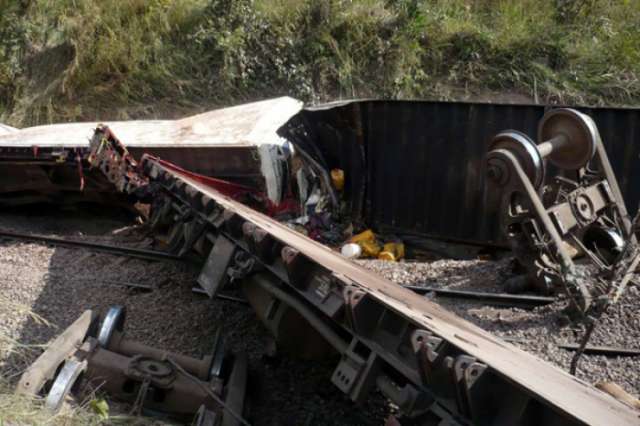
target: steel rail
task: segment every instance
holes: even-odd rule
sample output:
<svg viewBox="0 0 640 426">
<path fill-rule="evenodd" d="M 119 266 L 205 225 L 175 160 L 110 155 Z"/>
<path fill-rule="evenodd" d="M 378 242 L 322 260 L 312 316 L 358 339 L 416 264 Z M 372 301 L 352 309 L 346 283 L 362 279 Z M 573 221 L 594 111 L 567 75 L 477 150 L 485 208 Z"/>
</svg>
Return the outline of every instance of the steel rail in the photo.
<svg viewBox="0 0 640 426">
<path fill-rule="evenodd" d="M 482 303 L 493 306 L 508 307 L 516 307 L 524 309 L 532 309 L 536 307 L 548 305 L 556 301 L 558 298 L 542 296 L 522 295 L 482 292 L 463 290 L 457 290 L 444 288 L 426 287 L 410 285 L 404 285 L 403 287 L 411 290 L 419 294 L 427 294 L 431 293 L 435 294 L 437 298 L 443 298 L 470 301 Z"/>
<path fill-rule="evenodd" d="M 70 240 L 56 237 L 52 237 L 34 234 L 21 233 L 5 230 L 0 230 L 0 238 L 7 238 L 15 240 L 22 240 L 43 243 L 52 245 L 79 248 L 83 248 L 95 251 L 108 253 L 113 255 L 124 256 L 149 260 L 183 260 L 179 256 L 172 254 L 158 251 L 117 246 L 90 242 Z"/>
<path fill-rule="evenodd" d="M 214 295 L 214 298 L 220 299 L 221 300 L 230 301 L 244 305 L 249 305 L 249 302 L 244 298 L 219 293 Z M 198 294 L 207 295 L 206 291 L 199 287 L 193 287 L 191 292 Z"/>
<path fill-rule="evenodd" d="M 611 346 L 594 346 L 588 345 L 584 347 L 583 353 L 587 355 L 598 355 L 608 357 L 629 357 L 640 356 L 640 349 L 627 348 Z M 559 343 L 554 345 L 558 348 L 570 351 L 576 351 L 581 347 L 580 343 Z M 503 337 L 504 340 L 513 343 L 518 343 L 522 344 L 532 341 L 529 339 L 521 339 L 517 338 Z"/>
<path fill-rule="evenodd" d="M 640 349 L 634 349 L 609 346 L 590 346 L 588 345 L 584 347 L 583 353 L 587 355 L 600 355 L 608 357 L 627 357 L 640 356 Z M 576 343 L 562 343 L 557 345 L 559 348 L 571 351 L 579 350 L 580 344 Z"/>
<path fill-rule="evenodd" d="M 542 419 L 547 424 L 634 424 L 639 419 L 636 412 L 590 385 L 468 322 L 421 296 L 360 267 L 324 246 L 253 210 L 180 172 L 164 167 L 152 158 L 145 158 L 142 168 L 152 181 L 159 183 L 168 195 L 190 208 L 220 236 L 231 240 L 240 249 L 251 255 L 293 292 L 325 314 L 327 321 L 337 323 L 352 335 L 354 344 L 382 362 L 386 370 L 393 370 L 407 381 L 403 385 L 414 398 L 400 407 L 404 410 L 416 409 L 421 396 L 432 401 L 431 406 L 452 414 L 447 420 L 459 424 L 520 424 L 527 415 Z M 349 359 L 343 360 L 337 369 L 338 376 L 348 373 L 359 385 L 373 373 Z M 265 260 L 260 253 L 258 242 L 263 242 L 282 248 L 282 257 Z M 334 382 L 338 387 L 353 398 L 357 389 Z M 329 301 L 336 301 L 335 294 L 341 301 L 337 310 L 330 310 Z M 301 272 L 299 265 L 306 265 Z"/>
</svg>

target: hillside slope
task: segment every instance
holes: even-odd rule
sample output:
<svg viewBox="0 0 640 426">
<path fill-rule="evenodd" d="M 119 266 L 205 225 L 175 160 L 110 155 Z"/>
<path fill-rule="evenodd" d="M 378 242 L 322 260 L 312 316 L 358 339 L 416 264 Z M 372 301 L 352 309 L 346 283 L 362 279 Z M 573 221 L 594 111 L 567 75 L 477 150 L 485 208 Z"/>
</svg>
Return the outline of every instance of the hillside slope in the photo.
<svg viewBox="0 0 640 426">
<path fill-rule="evenodd" d="M 363 97 L 506 100 L 559 103 L 633 105 L 640 100 L 640 0 L 180 0 L 0 0 L 0 121 L 19 126 L 55 121 L 173 116 L 208 107 L 285 94 L 313 102 L 339 98 Z"/>
</svg>

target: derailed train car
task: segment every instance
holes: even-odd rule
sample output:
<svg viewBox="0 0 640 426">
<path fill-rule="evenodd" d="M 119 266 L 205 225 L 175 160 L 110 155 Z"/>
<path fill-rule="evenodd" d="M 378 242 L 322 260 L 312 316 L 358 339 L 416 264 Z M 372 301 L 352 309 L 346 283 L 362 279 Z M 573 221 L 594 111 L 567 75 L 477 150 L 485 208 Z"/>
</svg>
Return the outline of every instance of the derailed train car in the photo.
<svg viewBox="0 0 640 426">
<path fill-rule="evenodd" d="M 110 128 L 123 140 L 128 141 L 128 150 L 138 159 L 144 153 L 155 155 L 193 172 L 251 186 L 262 191 L 271 191 L 270 196 L 275 202 L 282 198 L 284 184 L 276 179 L 286 174 L 285 165 L 277 160 L 283 153 L 267 152 L 266 146 L 282 147 L 288 139 L 296 142 L 327 169 L 338 168 L 346 171 L 346 189 L 352 215 L 381 229 L 484 244 L 503 242 L 496 219 L 499 201 L 487 187 L 484 159 L 491 138 L 504 129 L 517 129 L 529 135 L 536 135 L 538 123 L 549 106 L 453 102 L 411 101 L 348 101 L 303 108 L 302 103 L 288 97 L 274 100 L 218 110 L 175 121 L 167 120 L 109 123 Z M 55 173 L 46 174 L 27 166 L 50 159 L 56 162 L 75 161 L 75 156 L 60 150 L 87 149 L 89 136 L 98 123 L 72 123 L 21 129 L 3 126 L 0 132 L 0 159 L 3 163 L 3 182 L 0 193 L 4 199 L 24 200 L 26 194 L 10 194 L 58 185 L 69 192 L 80 189 L 77 175 L 56 179 Z M 627 204 L 635 208 L 640 200 L 640 190 L 632 184 L 640 179 L 640 170 L 634 165 L 640 154 L 640 110 L 631 108 L 577 108 L 592 117 L 598 127 Z M 19 168 L 8 168 L 15 161 L 21 161 Z M 470 217 L 466 211 L 478 212 Z"/>
<path fill-rule="evenodd" d="M 126 174 L 135 176 L 136 185 L 115 185 L 130 196 L 147 185 L 154 201 L 149 226 L 174 237 L 169 249 L 182 256 L 195 251 L 205 261 L 198 283 L 212 297 L 233 275 L 268 328 L 284 341 L 295 336 L 295 345 L 316 354 L 324 354 L 327 346 L 342 356 L 331 381 L 357 402 L 376 387 L 395 403 L 406 417 L 419 424 L 624 424 L 637 420 L 637 414 L 605 394 L 453 315 L 429 301 L 356 266 L 333 251 L 271 218 L 287 209 L 258 212 L 226 194 L 216 178 L 247 189 L 269 206 L 290 202 L 303 215 L 309 198 L 316 194 L 331 208 L 339 208 L 327 174 L 332 168 L 345 171 L 346 212 L 355 221 L 364 221 L 381 229 L 483 245 L 503 245 L 497 211 L 500 195 L 486 189 L 484 158 L 493 135 L 509 127 L 532 133 L 544 111 L 543 107 L 446 103 L 361 101 L 300 110 L 300 105 L 289 98 L 216 112 L 219 119 L 235 111 L 227 126 L 212 113 L 173 123 L 118 124 L 98 129 L 89 144 L 96 123 L 72 129 L 67 135 L 90 129 L 83 139 L 65 145 L 66 137 L 46 144 L 36 137 L 39 131 L 47 140 L 55 128 L 13 131 L 0 138 L 0 156 L 7 167 L 40 168 L 47 179 L 27 191 L 36 197 L 50 191 L 52 171 L 66 170 L 67 190 L 83 196 L 88 174 L 102 180 L 104 192 L 117 194 L 113 186 Z M 240 142 L 254 161 L 239 165 L 240 175 L 223 171 L 227 146 Z M 620 177 L 626 197 L 634 203 L 632 186 L 624 183 L 635 176 L 630 165 Z M 216 162 L 206 155 L 191 157 L 193 149 L 215 133 L 203 150 L 219 158 Z M 24 189 L 3 189 L 6 200 L 24 200 Z M 612 163 L 632 161 L 613 148 Z M 616 140 L 604 124 L 603 140 Z M 637 154 L 625 144 L 624 154 Z M 153 144 L 159 140 L 168 141 L 162 148 Z M 258 111 L 253 117 L 239 111 Z"/>
<path fill-rule="evenodd" d="M 286 153 L 286 141 L 277 135 L 276 130 L 302 109 L 302 102 L 289 98 L 271 100 L 216 110 L 178 120 L 147 120 L 109 123 L 110 127 L 123 140 L 132 141 L 126 146 L 132 156 L 139 159 L 144 153 L 155 155 L 193 172 L 230 181 L 247 186 L 266 195 L 276 204 L 282 199 L 284 160 Z M 46 125 L 22 129 L 0 128 L 0 159 L 2 163 L 0 185 L 0 204 L 21 204 L 37 202 L 76 202 L 80 200 L 106 200 L 115 195 L 100 173 L 93 173 L 87 163 L 82 161 L 88 151 L 90 137 L 99 122 Z"/>
</svg>

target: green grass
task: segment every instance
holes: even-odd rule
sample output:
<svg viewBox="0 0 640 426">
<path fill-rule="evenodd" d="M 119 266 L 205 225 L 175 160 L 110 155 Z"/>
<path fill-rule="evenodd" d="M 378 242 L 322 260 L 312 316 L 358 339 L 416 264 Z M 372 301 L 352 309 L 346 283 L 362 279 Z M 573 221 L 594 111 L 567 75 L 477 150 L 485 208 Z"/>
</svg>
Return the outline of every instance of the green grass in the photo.
<svg viewBox="0 0 640 426">
<path fill-rule="evenodd" d="M 54 416 L 42 407 L 42 402 L 39 400 L 13 394 L 12 387 L 0 380 L 0 423 L 10 425 L 25 425 L 42 426 L 46 425 L 57 426 L 77 426 L 97 425 L 101 424 L 101 420 L 86 407 L 79 407 L 75 409 L 64 411 Z"/>
<path fill-rule="evenodd" d="M 640 96 L 640 0 L 627 0 L 259 0 L 0 0 L 0 120 L 16 125 L 68 120 L 128 118 L 174 115 L 189 110 L 279 95 L 291 95 L 311 102 L 354 97 L 465 99 L 506 93 L 542 102 L 624 105 L 636 105 Z"/>
</svg>

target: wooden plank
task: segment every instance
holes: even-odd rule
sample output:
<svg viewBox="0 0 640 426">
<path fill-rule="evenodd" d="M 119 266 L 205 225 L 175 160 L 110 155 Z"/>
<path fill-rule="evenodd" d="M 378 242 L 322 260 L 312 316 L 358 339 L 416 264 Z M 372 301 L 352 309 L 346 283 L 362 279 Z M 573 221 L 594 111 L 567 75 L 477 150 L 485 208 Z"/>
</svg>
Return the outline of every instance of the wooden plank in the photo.
<svg viewBox="0 0 640 426">
<path fill-rule="evenodd" d="M 16 389 L 16 393 L 27 395 L 37 395 L 40 391 L 46 382 L 52 379 L 58 367 L 80 347 L 90 327 L 96 316 L 91 310 L 86 310 L 78 319 L 54 340 L 48 347 L 22 375 Z"/>
</svg>

